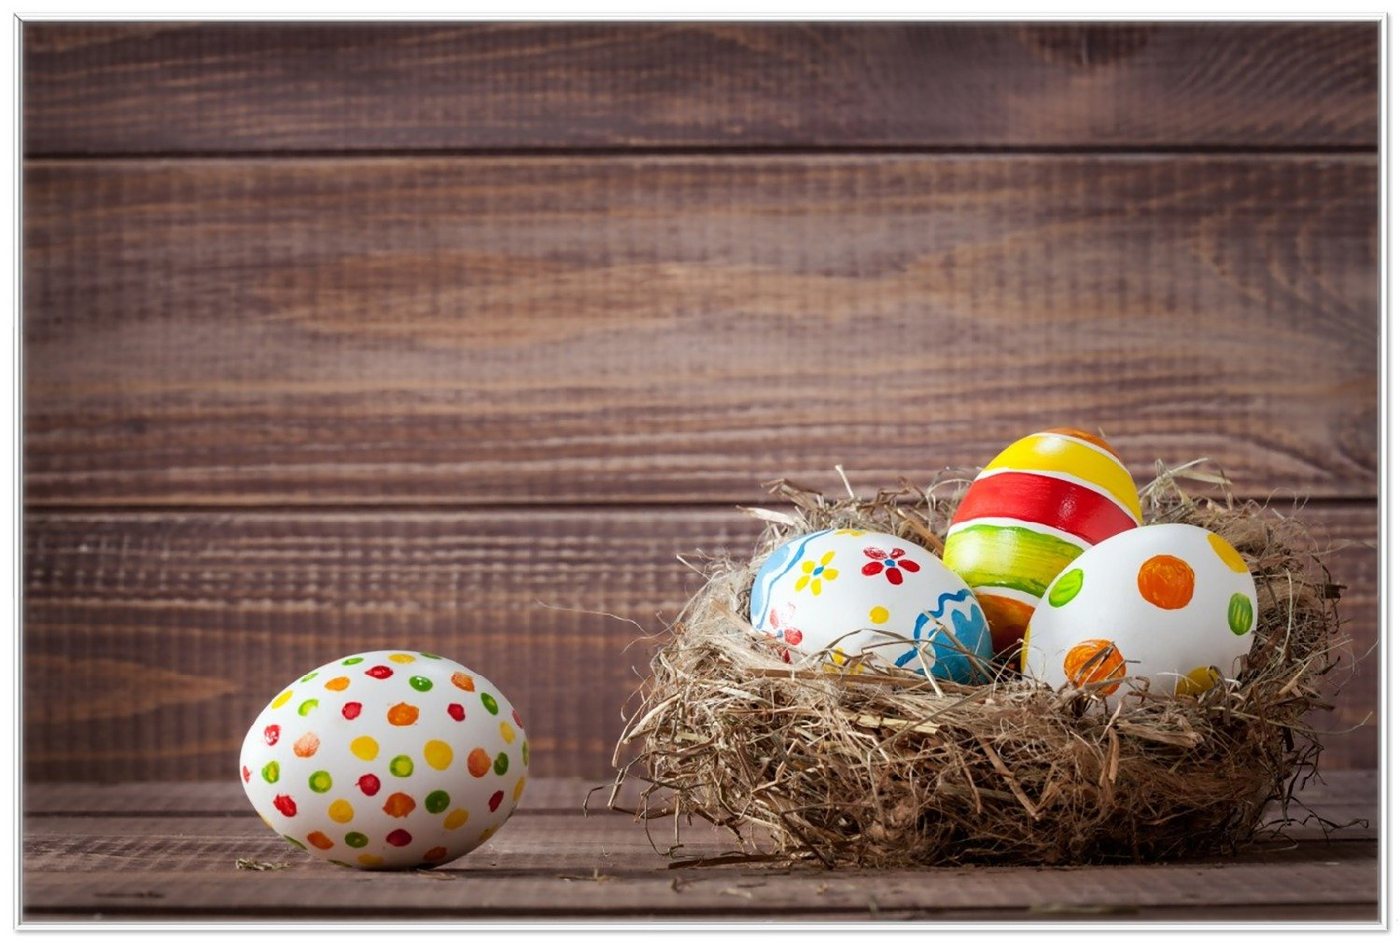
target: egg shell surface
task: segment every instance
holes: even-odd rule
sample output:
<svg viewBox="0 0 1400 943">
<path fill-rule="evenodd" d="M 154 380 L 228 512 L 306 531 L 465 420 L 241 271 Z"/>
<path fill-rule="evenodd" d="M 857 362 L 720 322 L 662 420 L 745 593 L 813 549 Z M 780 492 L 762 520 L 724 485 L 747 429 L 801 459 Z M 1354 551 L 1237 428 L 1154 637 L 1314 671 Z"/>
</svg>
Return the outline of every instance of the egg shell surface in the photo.
<svg viewBox="0 0 1400 943">
<path fill-rule="evenodd" d="M 811 656 L 832 645 L 829 657 L 838 664 L 866 649 L 868 661 L 922 672 L 926 663 L 935 678 L 974 684 L 987 679 L 976 664 L 991 658 L 991 638 L 985 617 L 970 588 L 924 547 L 890 534 L 843 528 L 800 535 L 774 549 L 761 566 L 754 583 L 750 602 L 750 621 L 755 631 L 782 639 L 792 650 Z"/>
<path fill-rule="evenodd" d="M 1032 617 L 1022 654 L 1022 671 L 1057 688 L 1066 683 L 1103 682 L 1094 689 L 1115 704 L 1127 690 L 1118 680 L 1127 677 L 1146 677 L 1150 695 L 1198 694 L 1222 678 L 1236 678 L 1242 657 L 1249 652 L 1259 614 L 1255 584 L 1243 558 L 1227 541 L 1206 529 L 1182 523 L 1151 524 L 1116 535 L 1085 551 L 1054 582 Z"/>
<path fill-rule="evenodd" d="M 1055 576 L 1090 546 L 1142 524 L 1141 506 L 1133 479 L 1115 451 L 1102 438 L 1083 431 L 1063 428 L 1044 431 L 1022 438 L 998 454 L 973 480 L 950 522 L 942 561 L 972 587 L 990 623 L 996 653 L 1013 651 L 1021 641 L 1032 613 Z"/>
<path fill-rule="evenodd" d="M 402 650 L 361 652 L 320 666 L 284 687 L 264 708 L 247 732 L 240 755 L 240 779 L 255 810 L 272 829 L 316 858 L 363 869 L 427 867 L 454 860 L 485 842 L 511 816 L 525 788 L 529 749 L 522 721 L 506 697 L 486 678 L 459 663 L 436 655 Z"/>
</svg>

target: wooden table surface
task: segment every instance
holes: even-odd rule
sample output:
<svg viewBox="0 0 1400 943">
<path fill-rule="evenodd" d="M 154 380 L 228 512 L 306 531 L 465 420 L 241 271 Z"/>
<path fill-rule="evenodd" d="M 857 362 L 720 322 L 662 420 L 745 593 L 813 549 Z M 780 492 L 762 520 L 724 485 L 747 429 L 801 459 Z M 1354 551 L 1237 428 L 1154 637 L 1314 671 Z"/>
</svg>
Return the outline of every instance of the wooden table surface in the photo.
<svg viewBox="0 0 1400 943">
<path fill-rule="evenodd" d="M 359 873 L 314 861 L 269 831 L 255 816 L 236 782 L 29 785 L 25 794 L 23 902 L 25 922 L 75 921 L 423 919 L 440 921 L 589 919 L 1038 921 L 1089 920 L 1125 922 L 1376 921 L 1378 917 L 1377 777 L 1370 773 L 1337 771 L 1300 793 L 1319 819 L 1347 827 L 1329 832 L 1315 819 L 1300 822 L 1230 858 L 1107 867 L 967 867 L 877 872 L 827 871 L 813 866 L 675 866 L 687 857 L 713 856 L 733 849 L 703 823 L 684 828 L 678 858 L 663 857 L 674 835 L 670 821 L 645 826 L 606 807 L 606 791 L 595 794 L 585 814 L 585 799 L 594 783 L 577 779 L 533 780 L 514 818 L 478 851 L 434 871 Z M 264 871 L 239 868 L 239 859 L 274 866 Z"/>
</svg>

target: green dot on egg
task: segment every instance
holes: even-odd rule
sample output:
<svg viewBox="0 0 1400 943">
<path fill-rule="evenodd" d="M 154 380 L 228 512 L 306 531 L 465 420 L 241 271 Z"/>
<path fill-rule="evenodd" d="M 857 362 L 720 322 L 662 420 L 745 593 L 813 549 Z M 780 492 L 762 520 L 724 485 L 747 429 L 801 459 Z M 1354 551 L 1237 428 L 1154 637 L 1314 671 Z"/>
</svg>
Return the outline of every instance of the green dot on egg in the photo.
<svg viewBox="0 0 1400 943">
<path fill-rule="evenodd" d="M 360 848 L 365 847 L 368 843 L 368 838 L 365 834 L 355 831 L 345 833 L 344 840 L 345 844 L 353 848 Z"/>
<path fill-rule="evenodd" d="M 482 692 L 481 696 L 481 700 L 484 707 L 491 715 L 496 715 L 499 709 L 497 701 L 490 694 Z"/>
<path fill-rule="evenodd" d="M 494 770 L 497 775 L 505 775 L 509 767 L 509 761 L 506 753 L 502 752 L 496 756 L 493 766 Z"/>
<path fill-rule="evenodd" d="M 262 767 L 261 774 L 263 779 L 270 784 L 276 783 L 280 777 L 280 766 L 278 762 L 274 760 L 269 762 Z"/>
<path fill-rule="evenodd" d="M 1228 607 L 1228 623 L 1232 632 L 1237 635 L 1243 635 L 1249 632 L 1253 621 L 1253 605 L 1247 596 L 1241 593 L 1234 593 L 1230 599 Z"/>
<path fill-rule="evenodd" d="M 1074 568 L 1062 574 L 1051 587 L 1048 596 L 1048 600 L 1051 606 L 1057 608 L 1064 606 L 1074 599 L 1082 589 L 1084 576 L 1082 569 Z"/>
<path fill-rule="evenodd" d="M 393 758 L 390 763 L 389 768 L 392 775 L 399 777 L 407 777 L 412 774 L 414 767 L 413 761 L 406 755 L 400 755 Z"/>
<path fill-rule="evenodd" d="M 416 690 L 420 692 L 428 692 L 433 686 L 433 682 L 428 678 L 421 676 L 412 676 L 409 680 L 410 685 Z"/>
<path fill-rule="evenodd" d="M 298 708 L 298 714 L 302 716 L 308 716 L 319 704 L 319 700 L 313 698 L 302 702 Z"/>
<path fill-rule="evenodd" d="M 435 790 L 425 797 L 424 804 L 427 810 L 433 814 L 437 814 L 445 811 L 450 804 L 450 798 L 448 793 L 442 790 Z"/>
<path fill-rule="evenodd" d="M 364 657 L 354 656 L 344 659 L 341 664 L 347 666 L 351 666 L 364 662 Z"/>
<path fill-rule="evenodd" d="M 332 779 L 329 772 L 322 770 L 312 773 L 308 780 L 309 787 L 316 793 L 325 793 L 332 787 Z"/>
</svg>

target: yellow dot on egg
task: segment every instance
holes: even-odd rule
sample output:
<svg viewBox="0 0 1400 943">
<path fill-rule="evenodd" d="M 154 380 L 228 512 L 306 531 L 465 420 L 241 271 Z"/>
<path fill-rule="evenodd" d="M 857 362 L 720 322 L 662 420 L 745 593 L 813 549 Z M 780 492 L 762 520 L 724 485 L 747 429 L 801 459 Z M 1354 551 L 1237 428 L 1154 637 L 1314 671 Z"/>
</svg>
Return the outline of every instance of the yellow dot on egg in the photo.
<svg viewBox="0 0 1400 943">
<path fill-rule="evenodd" d="M 513 801 L 518 803 L 524 791 L 526 781 L 524 777 L 521 777 L 515 785 L 513 792 Z"/>
<path fill-rule="evenodd" d="M 334 821 L 342 824 L 350 822 L 353 818 L 354 812 L 352 805 L 346 799 L 336 799 L 328 808 L 328 816 Z"/>
<path fill-rule="evenodd" d="M 438 770 L 446 770 L 450 765 L 453 758 L 453 752 L 451 748 L 446 742 L 439 740 L 429 740 L 424 747 L 424 757 L 430 766 Z"/>
<path fill-rule="evenodd" d="M 1191 670 L 1177 680 L 1175 691 L 1176 696 L 1189 695 L 1196 695 L 1211 689 L 1222 677 L 1219 671 L 1213 667 L 1207 666 L 1202 666 Z"/>
<path fill-rule="evenodd" d="M 499 727 L 503 741 L 508 744 L 512 743 L 515 738 L 515 732 L 511 725 L 503 721 Z"/>
<path fill-rule="evenodd" d="M 279 708 L 288 702 L 293 693 L 290 689 L 280 694 L 271 702 L 270 707 L 274 709 Z"/>
<path fill-rule="evenodd" d="M 869 611 L 869 620 L 876 625 L 881 625 L 886 623 L 889 618 L 889 613 L 888 609 L 882 606 L 875 606 Z"/>
<path fill-rule="evenodd" d="M 1235 572 L 1244 573 L 1248 568 L 1242 557 L 1230 543 L 1215 533 L 1208 533 L 1208 542 L 1228 568 Z"/>
<path fill-rule="evenodd" d="M 368 736 L 362 736 L 353 740 L 350 745 L 351 752 L 360 759 L 370 761 L 376 758 L 379 752 L 379 746 L 373 738 Z"/>
<path fill-rule="evenodd" d="M 833 648 L 829 653 L 830 662 L 822 664 L 822 669 L 828 673 L 837 673 L 846 666 L 852 659 L 838 646 Z M 864 668 L 864 664 L 858 663 L 853 668 L 849 669 L 852 674 L 860 674 Z"/>
<path fill-rule="evenodd" d="M 447 815 L 443 823 L 445 828 L 453 831 L 466 823 L 469 817 L 467 810 L 458 808 Z"/>
<path fill-rule="evenodd" d="M 367 853 L 363 853 L 357 856 L 357 861 L 363 866 L 371 868 L 381 867 L 385 861 L 381 856 Z"/>
<path fill-rule="evenodd" d="M 406 664 L 415 661 L 414 656 L 404 653 L 396 653 L 388 656 L 388 660 L 401 664 Z"/>
<path fill-rule="evenodd" d="M 483 842 L 483 843 L 493 836 L 496 830 L 494 827 L 488 827 L 480 834 L 479 842 Z"/>
</svg>

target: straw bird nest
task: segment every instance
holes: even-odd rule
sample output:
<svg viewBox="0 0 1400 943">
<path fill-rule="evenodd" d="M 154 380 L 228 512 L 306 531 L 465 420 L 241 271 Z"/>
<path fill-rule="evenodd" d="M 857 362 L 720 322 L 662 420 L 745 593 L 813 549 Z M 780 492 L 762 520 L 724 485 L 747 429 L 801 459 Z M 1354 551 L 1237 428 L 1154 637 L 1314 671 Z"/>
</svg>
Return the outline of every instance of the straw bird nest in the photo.
<svg viewBox="0 0 1400 943">
<path fill-rule="evenodd" d="M 736 845 L 732 860 L 815 861 L 830 867 L 897 867 L 956 864 L 1060 864 L 1155 860 L 1229 852 L 1258 833 L 1267 803 L 1282 802 L 1286 821 L 1295 788 L 1316 770 L 1318 736 L 1304 716 L 1324 702 L 1324 678 L 1339 662 L 1338 592 L 1303 524 L 1256 503 L 1234 501 L 1223 478 L 1202 473 L 1194 463 L 1160 474 L 1142 493 L 1145 522 L 1185 522 L 1206 527 L 1230 541 L 1251 564 L 1260 603 L 1255 639 L 1240 676 L 1193 697 L 1124 698 L 1113 712 L 1080 688 L 1053 689 L 1006 669 L 987 684 L 967 686 L 851 661 L 840 667 L 802 668 L 784 663 L 774 644 L 747 625 L 748 595 L 755 572 L 768 551 L 789 538 L 818 529 L 847 527 L 889 532 L 918 543 L 940 556 L 949 518 L 971 476 L 948 470 L 924 490 L 907 486 L 868 498 L 832 499 L 782 481 L 770 489 L 793 504 L 790 514 L 756 510 L 768 525 L 752 561 L 710 559 L 701 567 L 707 579 L 662 638 L 618 746 L 612 807 L 646 820 L 702 818 L 730 830 Z M 635 778 L 642 787 L 637 803 L 619 804 L 622 787 Z"/>
</svg>

